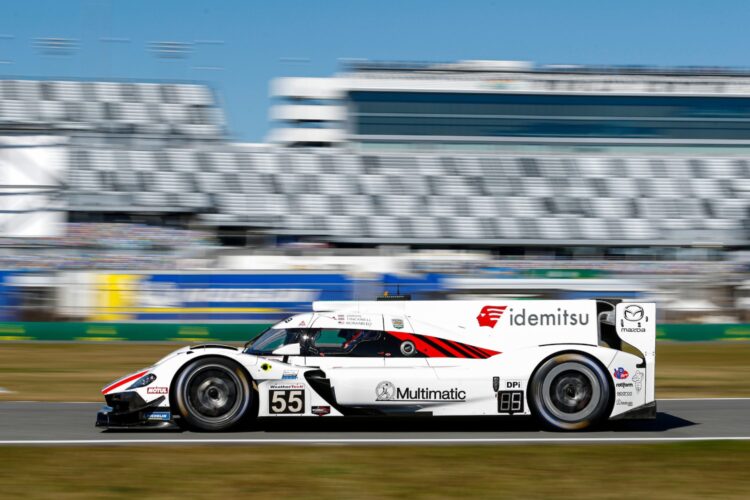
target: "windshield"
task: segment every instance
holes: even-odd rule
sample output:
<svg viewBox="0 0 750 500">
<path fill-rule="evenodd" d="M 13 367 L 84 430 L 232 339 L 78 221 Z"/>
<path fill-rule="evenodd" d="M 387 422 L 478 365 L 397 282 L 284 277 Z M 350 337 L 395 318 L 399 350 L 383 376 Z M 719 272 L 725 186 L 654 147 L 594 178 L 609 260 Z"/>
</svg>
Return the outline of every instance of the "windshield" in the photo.
<svg viewBox="0 0 750 500">
<path fill-rule="evenodd" d="M 245 352 L 252 354 L 269 354 L 282 346 L 299 342 L 300 333 L 304 331 L 303 329 L 272 329 L 266 331 L 248 344 Z"/>
</svg>

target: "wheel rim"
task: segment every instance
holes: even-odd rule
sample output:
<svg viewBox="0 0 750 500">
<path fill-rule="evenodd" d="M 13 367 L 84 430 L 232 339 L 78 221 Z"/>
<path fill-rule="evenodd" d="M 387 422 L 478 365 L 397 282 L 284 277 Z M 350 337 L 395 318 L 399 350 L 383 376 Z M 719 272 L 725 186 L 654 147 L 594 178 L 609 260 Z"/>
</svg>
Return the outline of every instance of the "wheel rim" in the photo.
<svg viewBox="0 0 750 500">
<path fill-rule="evenodd" d="M 591 415 L 597 407 L 601 399 L 601 385 L 594 372 L 586 366 L 576 363 L 564 363 L 553 368 L 547 375 L 544 380 L 542 391 L 545 407 L 558 419 L 569 422 L 579 421 Z"/>
<path fill-rule="evenodd" d="M 200 419 L 209 422 L 220 422 L 231 418 L 242 404 L 242 395 L 241 382 L 234 372 L 221 365 L 208 365 L 202 367 L 190 375 L 185 385 L 185 401 L 191 414 Z"/>
</svg>

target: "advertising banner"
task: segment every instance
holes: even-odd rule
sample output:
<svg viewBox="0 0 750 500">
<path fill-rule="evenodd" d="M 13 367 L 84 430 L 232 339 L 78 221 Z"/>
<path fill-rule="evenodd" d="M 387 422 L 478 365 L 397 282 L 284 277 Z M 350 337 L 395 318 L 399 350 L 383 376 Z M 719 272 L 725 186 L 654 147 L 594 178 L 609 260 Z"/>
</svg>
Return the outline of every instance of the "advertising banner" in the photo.
<svg viewBox="0 0 750 500">
<path fill-rule="evenodd" d="M 274 322 L 295 313 L 309 310 L 311 303 L 317 300 L 352 300 L 354 296 L 354 280 L 345 275 L 317 273 L 292 273 L 266 274 L 262 273 L 128 274 L 99 274 L 97 286 L 97 303 L 92 321 L 241 321 Z"/>
</svg>

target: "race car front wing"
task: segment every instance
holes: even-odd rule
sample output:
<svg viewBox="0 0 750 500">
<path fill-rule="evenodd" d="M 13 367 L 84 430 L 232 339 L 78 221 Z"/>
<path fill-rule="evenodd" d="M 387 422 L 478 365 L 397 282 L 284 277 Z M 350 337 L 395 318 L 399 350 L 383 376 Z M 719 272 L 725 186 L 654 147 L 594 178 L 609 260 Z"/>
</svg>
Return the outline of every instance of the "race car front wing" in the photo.
<svg viewBox="0 0 750 500">
<path fill-rule="evenodd" d="M 158 407 L 165 400 L 165 395 L 147 403 L 137 392 L 131 391 L 105 395 L 107 405 L 97 413 L 96 426 L 111 429 L 152 428 L 165 429 L 177 427 L 172 417 L 172 413 L 170 407 Z"/>
</svg>

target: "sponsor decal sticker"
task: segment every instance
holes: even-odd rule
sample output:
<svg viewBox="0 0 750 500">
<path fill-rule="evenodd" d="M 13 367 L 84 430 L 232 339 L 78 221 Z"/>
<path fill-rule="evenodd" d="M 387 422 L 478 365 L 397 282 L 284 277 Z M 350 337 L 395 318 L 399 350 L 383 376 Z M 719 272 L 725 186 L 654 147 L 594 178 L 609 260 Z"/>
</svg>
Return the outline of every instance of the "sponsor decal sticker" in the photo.
<svg viewBox="0 0 750 500">
<path fill-rule="evenodd" d="M 584 326 L 589 324 L 589 313 L 570 313 L 567 309 L 557 308 L 556 311 L 541 313 L 528 313 L 525 307 L 519 311 L 515 311 L 511 307 L 509 310 L 510 315 L 509 322 L 511 326 L 547 326 L 551 327 L 558 326 Z"/>
<path fill-rule="evenodd" d="M 466 391 L 457 388 L 445 389 L 434 389 L 426 387 L 418 387 L 414 388 L 406 387 L 399 387 L 388 381 L 383 381 L 376 386 L 376 401 L 422 402 L 462 402 L 466 400 Z"/>
<path fill-rule="evenodd" d="M 640 306 L 636 304 L 629 304 L 623 310 L 623 319 L 620 320 L 621 330 L 628 333 L 645 333 L 646 331 L 644 324 L 648 322 L 649 318 L 645 314 L 644 309 Z"/>
<path fill-rule="evenodd" d="M 632 381 L 634 382 L 636 391 L 639 392 L 642 390 L 642 382 L 644 378 L 644 375 L 642 371 L 638 370 L 637 369 L 635 373 L 632 377 Z"/>
<path fill-rule="evenodd" d="M 628 378 L 629 374 L 624 368 L 620 367 L 614 369 L 613 374 L 614 378 L 618 379 L 623 380 Z"/>
<path fill-rule="evenodd" d="M 265 362 L 261 364 L 260 368 L 264 371 L 268 371 L 272 369 L 272 365 L 269 363 Z"/>
<path fill-rule="evenodd" d="M 480 327 L 489 327 L 494 329 L 495 326 L 505 311 L 508 306 L 497 306 L 485 305 L 481 310 L 476 318 Z"/>
<path fill-rule="evenodd" d="M 395 329 L 403 329 L 404 325 L 404 323 L 403 319 L 397 319 L 395 318 L 391 320 L 392 324 Z"/>
<path fill-rule="evenodd" d="M 297 378 L 298 371 L 296 370 L 284 370 L 282 375 L 282 379 L 285 380 L 296 380 Z"/>
<path fill-rule="evenodd" d="M 376 387 L 376 400 L 381 401 L 388 401 L 393 399 L 395 395 L 395 387 L 392 383 L 387 381 L 384 381 L 379 383 Z"/>
<path fill-rule="evenodd" d="M 628 401 L 622 400 L 618 398 L 616 401 L 616 405 L 621 406 L 625 406 L 630 407 L 634 406 L 634 403 L 632 401 Z"/>
<path fill-rule="evenodd" d="M 154 412 L 145 413 L 144 416 L 146 420 L 151 421 L 169 421 L 171 418 L 171 413 L 168 411 L 152 411 Z"/>
<path fill-rule="evenodd" d="M 503 383 L 503 388 L 509 390 L 516 390 L 521 389 L 522 385 L 523 385 L 521 380 L 505 380 Z"/>
<path fill-rule="evenodd" d="M 269 387 L 272 389 L 299 390 L 305 388 L 305 385 L 302 383 L 277 382 L 269 385 Z"/>
<path fill-rule="evenodd" d="M 632 304 L 624 308 L 624 318 L 629 321 L 633 322 L 636 321 L 640 321 L 644 316 L 644 311 L 641 306 Z"/>
<path fill-rule="evenodd" d="M 167 387 L 148 387 L 147 390 L 147 394 L 168 394 L 169 392 L 169 388 Z"/>
<path fill-rule="evenodd" d="M 312 406 L 311 411 L 311 413 L 318 416 L 322 416 L 330 414 L 331 410 L 331 406 Z"/>
</svg>

